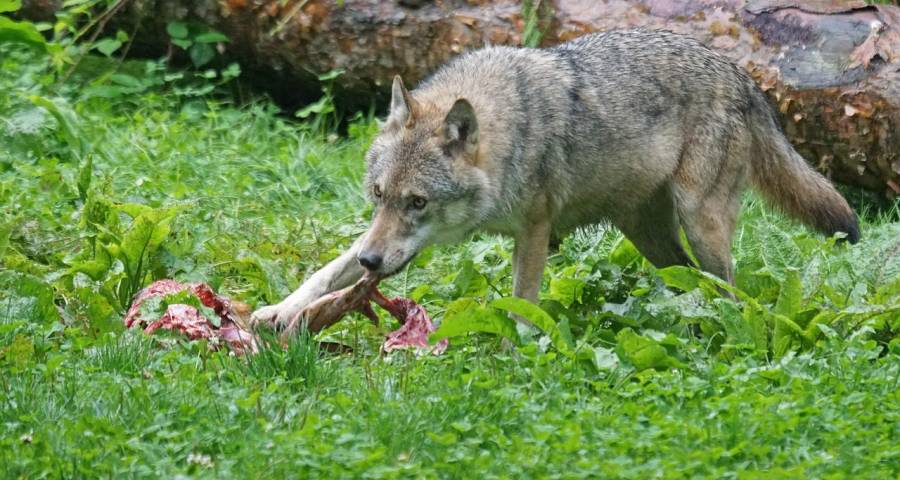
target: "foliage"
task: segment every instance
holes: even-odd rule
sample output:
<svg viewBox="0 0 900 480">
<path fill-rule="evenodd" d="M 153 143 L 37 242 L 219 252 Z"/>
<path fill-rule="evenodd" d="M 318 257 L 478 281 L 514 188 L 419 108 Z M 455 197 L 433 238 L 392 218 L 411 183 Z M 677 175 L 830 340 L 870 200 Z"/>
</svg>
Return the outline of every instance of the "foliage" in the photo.
<svg viewBox="0 0 900 480">
<path fill-rule="evenodd" d="M 551 26 L 553 20 L 552 7 L 550 3 L 540 0 L 524 0 L 521 5 L 521 13 L 523 18 L 522 37 L 522 45 L 526 47 L 535 48 L 539 47 L 544 36 Z"/>
<path fill-rule="evenodd" d="M 736 287 L 689 267 L 654 269 L 617 230 L 603 226 L 574 233 L 549 260 L 539 307 L 510 297 L 511 241 L 482 234 L 459 246 L 430 248 L 385 285 L 388 293 L 414 297 L 442 324 L 432 338 L 451 337 L 451 348 L 441 357 L 377 353 L 382 335 L 396 325 L 373 326 L 361 318 L 350 318 L 315 338 L 300 337 L 281 350 L 272 339 L 259 355 L 244 359 L 179 339 L 121 330 L 121 316 L 135 290 L 160 277 L 206 282 L 234 298 L 261 305 L 278 301 L 316 268 L 339 254 L 365 227 L 370 211 L 360 190 L 363 155 L 379 124 L 362 115 L 349 122 L 346 138 L 335 140 L 331 90 L 299 125 L 266 100 L 236 106 L 219 78 L 190 78 L 166 68 L 166 61 L 132 62 L 109 58 L 125 46 L 45 41 L 49 48 L 5 39 L 0 50 L 0 202 L 0 276 L 0 473 L 4 476 L 263 477 L 470 477 L 675 477 L 896 478 L 900 470 L 898 442 L 900 357 L 900 205 L 882 213 L 862 210 L 863 240 L 853 247 L 816 236 L 776 214 L 748 194 L 735 242 Z M 341 342 L 355 349 L 349 356 L 321 353 L 316 340 Z M 69 78 L 57 62 L 89 50 Z M 170 26 L 172 37 L 198 44 L 200 34 Z M 85 31 L 85 25 L 62 18 L 69 36 Z M 114 74 L 146 71 L 133 86 Z M 535 328 L 523 328 L 510 314 L 527 319 Z M 70 15 L 95 19 L 75 6 Z M 16 3 L 0 0 L 0 11 Z"/>
<path fill-rule="evenodd" d="M 335 109 L 333 80 L 345 73 L 341 70 L 333 70 L 325 74 L 318 75 L 317 78 L 321 85 L 323 95 L 315 102 L 309 104 L 295 112 L 295 117 L 300 119 L 309 120 L 308 125 L 312 131 L 322 136 L 326 136 L 332 133 L 338 128 L 340 119 Z"/>
</svg>

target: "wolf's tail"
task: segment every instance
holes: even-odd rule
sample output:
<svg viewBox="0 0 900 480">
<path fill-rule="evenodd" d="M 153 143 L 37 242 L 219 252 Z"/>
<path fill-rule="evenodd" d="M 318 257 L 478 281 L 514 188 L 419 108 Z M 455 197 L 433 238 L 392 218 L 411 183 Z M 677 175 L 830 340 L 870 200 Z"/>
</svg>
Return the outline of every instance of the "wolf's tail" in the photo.
<svg viewBox="0 0 900 480">
<path fill-rule="evenodd" d="M 754 85 L 751 90 L 752 105 L 750 121 L 756 153 L 752 157 L 751 180 L 754 186 L 772 203 L 780 207 L 789 215 L 825 234 L 832 235 L 837 232 L 844 232 L 851 243 L 859 241 L 859 229 L 857 216 L 844 198 L 826 178 L 810 167 L 787 140 L 770 105 L 761 91 Z"/>
</svg>

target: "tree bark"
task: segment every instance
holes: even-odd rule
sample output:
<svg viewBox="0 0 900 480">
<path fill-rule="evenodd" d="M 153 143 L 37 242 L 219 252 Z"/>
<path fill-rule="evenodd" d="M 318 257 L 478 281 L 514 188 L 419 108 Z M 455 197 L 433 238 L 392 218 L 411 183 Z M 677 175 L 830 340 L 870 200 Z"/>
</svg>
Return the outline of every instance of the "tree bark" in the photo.
<svg viewBox="0 0 900 480">
<path fill-rule="evenodd" d="M 880 192 L 891 198 L 900 194 L 900 7 L 867 4 L 863 1 L 811 0 L 534 0 L 545 47 L 591 32 L 627 27 L 663 28 L 692 36 L 746 68 L 775 103 L 789 139 L 812 165 L 839 181 Z M 521 45 L 526 32 L 526 17 L 519 1 L 510 0 L 124 0 L 128 3 L 105 28 L 138 29 L 132 52 L 160 55 L 168 49 L 167 23 L 174 20 L 201 22 L 223 32 L 231 39 L 225 46 L 225 55 L 240 62 L 246 77 L 282 100 L 308 99 L 317 95 L 316 75 L 339 69 L 344 72 L 333 81 L 339 97 L 357 107 L 385 101 L 393 75 L 400 74 L 409 85 L 417 82 L 456 54 L 488 44 Z M 43 19 L 61 2 L 50 0 L 25 0 L 24 15 Z"/>
</svg>

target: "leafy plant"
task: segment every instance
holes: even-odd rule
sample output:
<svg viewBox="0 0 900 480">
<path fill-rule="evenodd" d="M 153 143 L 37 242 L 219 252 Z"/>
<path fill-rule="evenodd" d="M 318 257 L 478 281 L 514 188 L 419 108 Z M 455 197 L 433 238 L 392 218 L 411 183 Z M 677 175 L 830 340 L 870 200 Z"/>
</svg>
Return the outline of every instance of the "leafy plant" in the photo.
<svg viewBox="0 0 900 480">
<path fill-rule="evenodd" d="M 295 117 L 309 121 L 309 127 L 311 131 L 319 135 L 323 135 L 333 131 L 338 127 L 340 119 L 337 115 L 334 102 L 333 81 L 345 72 L 341 70 L 334 70 L 316 77 L 322 85 L 322 95 L 319 100 L 310 104 L 295 112 Z"/>
<path fill-rule="evenodd" d="M 895 331 L 900 322 L 900 296 L 893 296 L 894 303 L 883 305 L 873 305 L 842 310 L 803 305 L 803 293 L 798 270 L 788 268 L 786 279 L 781 286 L 776 304 L 770 308 L 762 304 L 745 292 L 705 272 L 685 267 L 675 266 L 657 271 L 666 285 L 686 291 L 701 290 L 709 298 L 722 298 L 722 292 L 729 292 L 744 304 L 739 318 L 719 319 L 720 327 L 726 336 L 726 341 L 744 341 L 751 340 L 756 348 L 780 358 L 789 352 L 798 348 L 813 346 L 824 333 L 841 324 L 861 325 L 869 322 Z M 733 308 L 729 313 L 736 315 L 741 311 Z"/>
<path fill-rule="evenodd" d="M 539 47 L 543 37 L 549 29 L 553 17 L 550 4 L 541 0 L 524 0 L 521 5 L 523 18 L 524 22 L 522 36 L 522 45 L 526 47 L 535 48 Z"/>
<path fill-rule="evenodd" d="M 172 21 L 168 23 L 166 29 L 172 44 L 187 52 L 194 67 L 199 68 L 206 66 L 216 57 L 216 51 L 214 45 L 226 43 L 230 40 L 227 36 L 207 26 L 191 22 Z"/>
<path fill-rule="evenodd" d="M 81 253 L 68 262 L 70 267 L 69 274 L 81 273 L 98 283 L 100 293 L 121 312 L 126 309 L 135 293 L 145 285 L 155 279 L 153 275 L 156 260 L 154 256 L 170 234 L 172 221 L 183 208 L 179 206 L 174 207 L 154 208 L 138 204 L 116 204 L 98 194 L 90 194 L 82 210 L 83 248 Z M 120 220 L 122 213 L 131 219 L 127 224 Z"/>
</svg>

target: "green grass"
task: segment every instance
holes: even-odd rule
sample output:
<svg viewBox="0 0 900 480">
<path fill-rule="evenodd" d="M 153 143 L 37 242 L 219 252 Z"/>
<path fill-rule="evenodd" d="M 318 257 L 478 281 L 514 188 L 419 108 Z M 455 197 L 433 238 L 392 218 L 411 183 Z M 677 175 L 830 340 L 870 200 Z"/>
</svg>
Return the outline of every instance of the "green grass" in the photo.
<svg viewBox="0 0 900 480">
<path fill-rule="evenodd" d="M 445 356 L 379 355 L 380 337 L 395 324 L 377 328 L 358 318 L 349 318 L 321 336 L 353 346 L 354 354 L 320 355 L 309 337 L 246 359 L 172 337 L 151 337 L 121 329 L 122 298 L 127 300 L 131 282 L 144 285 L 159 277 L 206 281 L 226 295 L 258 305 L 278 301 L 312 271 L 340 253 L 365 228 L 370 212 L 360 188 L 364 152 L 378 125 L 365 115 L 350 123 L 348 134 L 340 139 L 288 120 L 265 100 L 237 106 L 226 96 L 177 95 L 165 85 L 110 99 L 88 96 L 83 86 L 93 78 L 76 74 L 58 90 L 32 55 L 0 45 L 0 205 L 0 396 L 0 475 L 7 477 L 119 477 L 482 478 L 896 478 L 900 473 L 900 349 L 896 306 L 900 303 L 900 225 L 897 207 L 863 212 L 863 241 L 844 247 L 806 231 L 747 195 L 734 247 L 740 288 L 750 299 L 737 305 L 704 284 L 684 294 L 665 286 L 655 270 L 635 255 L 616 230 L 598 227 L 570 236 L 550 259 L 541 304 L 573 340 L 571 358 L 545 340 L 524 341 L 512 352 L 494 335 L 474 334 L 453 338 Z M 478 235 L 470 243 L 425 251 L 407 270 L 384 283 L 388 293 L 415 296 L 440 320 L 464 298 L 483 304 L 510 294 L 510 240 Z M 101 247 L 141 233 L 121 203 L 151 206 L 161 232 L 129 273 L 125 254 L 89 276 L 83 262 L 96 261 Z M 629 340 L 659 353 L 676 367 L 642 368 L 647 361 Z M 28 94 L 54 100 L 57 119 Z M 684 272 L 669 271 L 666 282 L 685 282 Z"/>
</svg>

